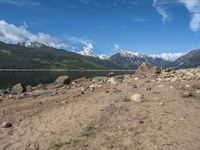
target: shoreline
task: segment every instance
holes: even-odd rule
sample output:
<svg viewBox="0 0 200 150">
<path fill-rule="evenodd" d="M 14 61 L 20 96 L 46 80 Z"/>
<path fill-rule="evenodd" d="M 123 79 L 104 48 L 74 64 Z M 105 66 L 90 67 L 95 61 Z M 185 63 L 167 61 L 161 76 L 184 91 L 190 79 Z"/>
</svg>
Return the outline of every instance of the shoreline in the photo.
<svg viewBox="0 0 200 150">
<path fill-rule="evenodd" d="M 1 72 L 6 71 L 25 71 L 23 72 L 28 71 L 65 71 L 74 72 L 72 71 L 77 72 L 113 72 L 111 71 L 115 72 L 128 71 L 126 72 L 133 71 L 133 72 L 136 70 L 112 70 L 114 69 L 108 70 L 93 70 L 87 69 L 83 70 L 79 69 L 0 69 L 0 71 L 3 71 Z"/>
</svg>

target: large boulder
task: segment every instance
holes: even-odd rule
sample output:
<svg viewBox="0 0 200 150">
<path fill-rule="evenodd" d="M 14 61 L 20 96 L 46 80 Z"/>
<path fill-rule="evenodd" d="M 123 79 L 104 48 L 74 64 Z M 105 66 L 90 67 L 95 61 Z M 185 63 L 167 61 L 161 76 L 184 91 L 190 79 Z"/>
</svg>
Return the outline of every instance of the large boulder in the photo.
<svg viewBox="0 0 200 150">
<path fill-rule="evenodd" d="M 160 74 L 161 71 L 159 67 L 156 67 L 150 68 L 145 62 L 141 64 L 138 68 L 135 73 L 136 76 L 145 77 L 149 77 L 158 76 L 156 75 Z"/>
<path fill-rule="evenodd" d="M 11 90 L 11 94 L 20 94 L 26 91 L 26 89 L 22 83 L 17 83 L 19 84 L 14 85 Z"/>
<path fill-rule="evenodd" d="M 135 73 L 135 75 L 145 75 L 150 73 L 151 72 L 150 69 L 145 62 L 141 64 L 138 68 Z"/>
<path fill-rule="evenodd" d="M 55 82 L 56 84 L 63 85 L 69 84 L 71 81 L 69 76 L 61 76 L 57 78 Z"/>
</svg>

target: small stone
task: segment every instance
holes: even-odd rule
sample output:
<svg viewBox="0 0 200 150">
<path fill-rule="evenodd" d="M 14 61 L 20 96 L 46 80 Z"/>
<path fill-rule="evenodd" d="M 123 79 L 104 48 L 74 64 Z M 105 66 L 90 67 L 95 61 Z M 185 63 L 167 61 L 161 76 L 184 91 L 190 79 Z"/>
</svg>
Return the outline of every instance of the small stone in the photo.
<svg viewBox="0 0 200 150">
<path fill-rule="evenodd" d="M 135 102 L 140 103 L 144 101 L 145 99 L 144 100 L 144 95 L 142 95 L 137 93 L 133 95 L 130 97 L 130 100 Z"/>
<path fill-rule="evenodd" d="M 109 84 L 116 85 L 118 83 L 116 79 L 112 77 L 107 81 Z"/>
<path fill-rule="evenodd" d="M 170 68 L 165 69 L 164 72 L 170 72 L 174 70 L 174 69 L 170 67 Z"/>
<path fill-rule="evenodd" d="M 43 84 L 42 83 L 38 84 L 35 88 L 35 90 L 39 90 L 44 89 L 47 87 Z"/>
<path fill-rule="evenodd" d="M 149 86 L 147 86 L 146 90 L 151 90 L 151 87 Z"/>
<path fill-rule="evenodd" d="M 191 90 L 192 89 L 190 85 L 184 85 L 180 88 L 183 90 Z"/>
<path fill-rule="evenodd" d="M 9 94 L 8 97 L 8 98 L 12 99 L 13 97 L 14 96 Z"/>
<path fill-rule="evenodd" d="M 76 85 L 76 83 L 74 82 L 70 83 L 73 85 Z"/>
<path fill-rule="evenodd" d="M 133 88 L 137 88 L 137 85 L 135 84 L 132 85 Z"/>
<path fill-rule="evenodd" d="M 12 123 L 8 122 L 3 122 L 2 127 L 3 128 L 8 128 L 12 127 Z"/>
<path fill-rule="evenodd" d="M 181 92 L 182 97 L 186 98 L 191 97 L 193 96 L 192 92 L 188 91 L 183 91 L 185 92 Z"/>
<path fill-rule="evenodd" d="M 93 84 L 89 86 L 90 89 L 94 89 L 98 87 L 98 84 Z"/>
<path fill-rule="evenodd" d="M 158 86 L 159 88 L 166 87 L 164 85 L 160 85 Z"/>
<path fill-rule="evenodd" d="M 140 79 L 137 77 L 135 77 L 134 80 L 137 81 Z"/>
<path fill-rule="evenodd" d="M 66 101 L 62 101 L 61 104 L 66 104 L 67 102 Z"/>
<path fill-rule="evenodd" d="M 33 89 L 29 84 L 26 88 L 27 93 L 28 92 L 32 92 L 33 90 Z"/>
<path fill-rule="evenodd" d="M 177 81 L 177 77 L 175 77 L 171 79 L 171 82 L 176 82 Z"/>
<path fill-rule="evenodd" d="M 159 102 L 158 105 L 160 106 L 164 106 L 164 103 L 163 102 Z"/>
<path fill-rule="evenodd" d="M 106 76 L 108 77 L 112 77 L 117 75 L 113 72 L 108 73 Z"/>
<path fill-rule="evenodd" d="M 54 92 L 50 95 L 53 96 L 54 96 L 58 94 L 58 92 Z"/>
<path fill-rule="evenodd" d="M 200 89 L 200 84 L 194 84 L 192 85 L 193 89 Z"/>
<path fill-rule="evenodd" d="M 194 93 L 195 98 L 200 98 L 200 90 L 195 90 Z"/>
<path fill-rule="evenodd" d="M 126 97 L 124 98 L 124 102 L 130 102 L 131 101 L 130 98 Z"/>
<path fill-rule="evenodd" d="M 106 90 L 105 93 L 109 93 L 109 90 Z"/>
</svg>

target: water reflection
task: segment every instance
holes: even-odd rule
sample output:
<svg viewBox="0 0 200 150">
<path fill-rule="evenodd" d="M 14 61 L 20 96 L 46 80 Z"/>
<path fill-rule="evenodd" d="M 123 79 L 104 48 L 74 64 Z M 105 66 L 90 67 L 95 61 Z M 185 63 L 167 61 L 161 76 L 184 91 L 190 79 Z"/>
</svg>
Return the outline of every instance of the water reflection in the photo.
<svg viewBox="0 0 200 150">
<path fill-rule="evenodd" d="M 97 76 L 105 76 L 109 71 L 0 71 L 0 89 L 3 89 L 8 88 L 17 83 L 22 83 L 27 86 L 28 85 L 34 86 L 40 83 L 49 83 L 54 82 L 57 77 L 63 75 L 69 75 L 72 80 L 77 79 L 83 77 L 89 78 Z M 115 73 L 119 75 L 126 74 L 130 74 L 134 71 L 114 71 Z"/>
</svg>

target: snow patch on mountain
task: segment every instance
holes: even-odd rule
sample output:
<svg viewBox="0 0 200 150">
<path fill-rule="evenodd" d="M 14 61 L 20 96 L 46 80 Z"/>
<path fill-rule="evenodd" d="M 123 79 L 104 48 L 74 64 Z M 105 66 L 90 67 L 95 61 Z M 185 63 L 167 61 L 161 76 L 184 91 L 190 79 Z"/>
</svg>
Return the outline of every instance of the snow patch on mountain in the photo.
<svg viewBox="0 0 200 150">
<path fill-rule="evenodd" d="M 118 53 L 123 57 L 132 57 L 130 58 L 139 57 L 145 57 L 145 55 L 141 53 L 129 51 L 124 51 L 122 50 Z"/>
<path fill-rule="evenodd" d="M 98 56 L 99 58 L 104 60 L 109 59 L 109 56 L 104 54 L 99 54 Z"/>
<path fill-rule="evenodd" d="M 187 53 L 179 52 L 177 53 L 168 53 L 154 54 L 150 55 L 150 57 L 155 58 L 153 59 L 159 58 L 169 61 L 173 61 L 186 54 Z"/>
</svg>

